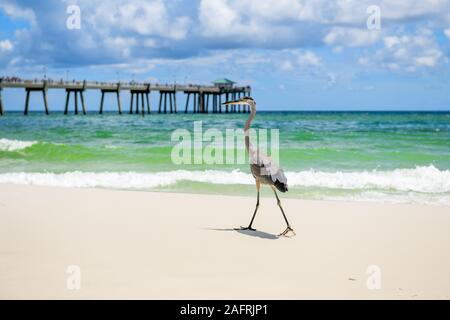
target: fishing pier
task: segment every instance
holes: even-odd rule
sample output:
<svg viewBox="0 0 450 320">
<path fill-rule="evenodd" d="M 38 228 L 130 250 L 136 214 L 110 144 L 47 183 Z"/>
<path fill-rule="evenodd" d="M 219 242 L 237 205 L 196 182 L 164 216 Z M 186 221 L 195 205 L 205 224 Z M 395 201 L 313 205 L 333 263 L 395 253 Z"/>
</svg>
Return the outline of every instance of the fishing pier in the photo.
<svg viewBox="0 0 450 320">
<path fill-rule="evenodd" d="M 204 113 L 237 113 L 250 111 L 247 106 L 236 105 L 226 108 L 222 108 L 222 102 L 232 101 L 251 94 L 251 86 L 236 86 L 233 81 L 226 79 L 216 80 L 213 85 L 177 84 L 168 84 L 128 82 L 119 82 L 115 83 L 109 82 L 78 81 L 28 80 L 23 80 L 16 78 L 0 78 L 0 116 L 6 113 L 2 97 L 3 90 L 9 88 L 21 88 L 25 90 L 24 115 L 28 115 L 31 93 L 37 93 L 42 95 L 45 113 L 50 115 L 50 109 L 47 97 L 48 90 L 54 89 L 65 90 L 66 94 L 64 109 L 64 115 L 69 113 L 71 96 L 73 96 L 73 114 L 87 114 L 88 110 L 84 95 L 87 90 L 97 90 L 101 94 L 99 108 L 95 111 L 102 114 L 104 109 L 104 99 L 106 94 L 116 95 L 118 113 L 123 114 L 120 91 L 130 91 L 129 111 L 126 112 L 143 115 L 152 113 L 149 95 L 153 93 L 159 94 L 159 102 L 157 110 L 152 111 L 159 113 L 177 113 L 181 112 Z M 185 101 L 180 111 L 177 104 L 177 92 L 185 95 Z M 81 110 L 79 110 L 79 99 L 81 103 Z"/>
</svg>

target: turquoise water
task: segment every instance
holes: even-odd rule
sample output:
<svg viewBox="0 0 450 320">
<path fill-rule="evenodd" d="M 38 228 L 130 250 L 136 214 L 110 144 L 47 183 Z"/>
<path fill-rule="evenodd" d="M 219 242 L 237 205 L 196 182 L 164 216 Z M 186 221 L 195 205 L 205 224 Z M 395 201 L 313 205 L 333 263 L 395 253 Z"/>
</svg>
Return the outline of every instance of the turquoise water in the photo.
<svg viewBox="0 0 450 320">
<path fill-rule="evenodd" d="M 73 115 L 32 113 L 26 117 L 19 113 L 11 112 L 0 118 L 0 182 L 68 186 L 230 194 L 254 194 L 254 188 L 247 164 L 226 164 L 176 165 L 171 161 L 171 152 L 176 142 L 171 142 L 171 134 L 176 129 L 185 128 L 193 134 L 194 121 L 202 121 L 203 131 L 214 127 L 221 131 L 243 127 L 247 114 L 171 114 L 153 114 L 145 116 L 109 113 L 102 115 Z M 258 112 L 253 124 L 253 128 L 279 129 L 280 163 L 286 173 L 290 190 L 285 196 L 310 199 L 334 199 L 405 202 L 450 203 L 450 112 L 400 112 L 396 113 L 380 112 Z"/>
</svg>

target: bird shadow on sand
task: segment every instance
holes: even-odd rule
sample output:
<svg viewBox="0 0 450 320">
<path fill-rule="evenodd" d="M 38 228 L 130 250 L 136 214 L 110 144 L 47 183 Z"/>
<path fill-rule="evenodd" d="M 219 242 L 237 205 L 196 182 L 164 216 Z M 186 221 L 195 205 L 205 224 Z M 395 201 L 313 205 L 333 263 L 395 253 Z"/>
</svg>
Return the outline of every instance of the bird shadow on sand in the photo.
<svg viewBox="0 0 450 320">
<path fill-rule="evenodd" d="M 248 236 L 260 238 L 265 239 L 274 240 L 279 239 L 279 236 L 274 234 L 269 233 L 262 231 L 254 230 L 256 231 L 249 230 L 245 230 L 229 228 L 205 228 L 206 230 L 217 231 L 228 231 L 235 232 Z"/>
</svg>

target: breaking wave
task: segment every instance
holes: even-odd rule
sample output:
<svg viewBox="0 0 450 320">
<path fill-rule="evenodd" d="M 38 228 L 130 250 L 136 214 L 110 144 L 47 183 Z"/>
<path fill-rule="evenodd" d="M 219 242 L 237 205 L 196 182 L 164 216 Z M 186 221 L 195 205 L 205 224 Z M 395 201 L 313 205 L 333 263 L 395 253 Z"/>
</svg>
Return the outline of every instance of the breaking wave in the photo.
<svg viewBox="0 0 450 320">
<path fill-rule="evenodd" d="M 0 174 L 0 183 L 28 184 L 50 186 L 79 187 L 94 187 L 132 189 L 145 189 L 171 185 L 183 181 L 201 182 L 215 184 L 226 184 L 249 185 L 254 183 L 252 176 L 239 170 L 230 171 L 212 170 L 196 171 L 176 170 L 149 173 L 137 172 L 86 172 L 76 171 L 61 173 L 40 173 L 26 172 L 4 173 Z M 286 172 L 289 187 L 296 187 L 325 188 L 351 190 L 379 190 L 428 193 L 443 193 L 450 192 L 450 171 L 438 169 L 432 165 L 427 166 L 419 166 L 413 169 L 398 169 L 387 171 L 380 171 L 374 170 L 368 171 L 340 172 L 330 172 L 311 170 Z"/>
<path fill-rule="evenodd" d="M 0 151 L 15 151 L 27 148 L 37 143 L 37 141 L 30 141 L 12 140 L 4 138 L 0 139 Z"/>
</svg>

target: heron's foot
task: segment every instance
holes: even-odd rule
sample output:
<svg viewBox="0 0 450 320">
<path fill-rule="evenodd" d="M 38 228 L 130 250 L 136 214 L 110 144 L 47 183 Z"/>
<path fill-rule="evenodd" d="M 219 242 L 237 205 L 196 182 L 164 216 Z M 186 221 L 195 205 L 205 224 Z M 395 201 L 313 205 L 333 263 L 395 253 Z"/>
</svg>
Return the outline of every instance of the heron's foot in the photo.
<svg viewBox="0 0 450 320">
<path fill-rule="evenodd" d="M 240 228 L 235 228 L 235 230 L 244 230 L 255 231 L 257 230 L 251 227 L 252 226 L 244 227 L 241 226 Z"/>
<path fill-rule="evenodd" d="M 295 236 L 296 234 L 294 230 L 290 227 L 288 226 L 280 235 L 279 233 L 280 238 L 281 236 L 288 237 Z"/>
</svg>

